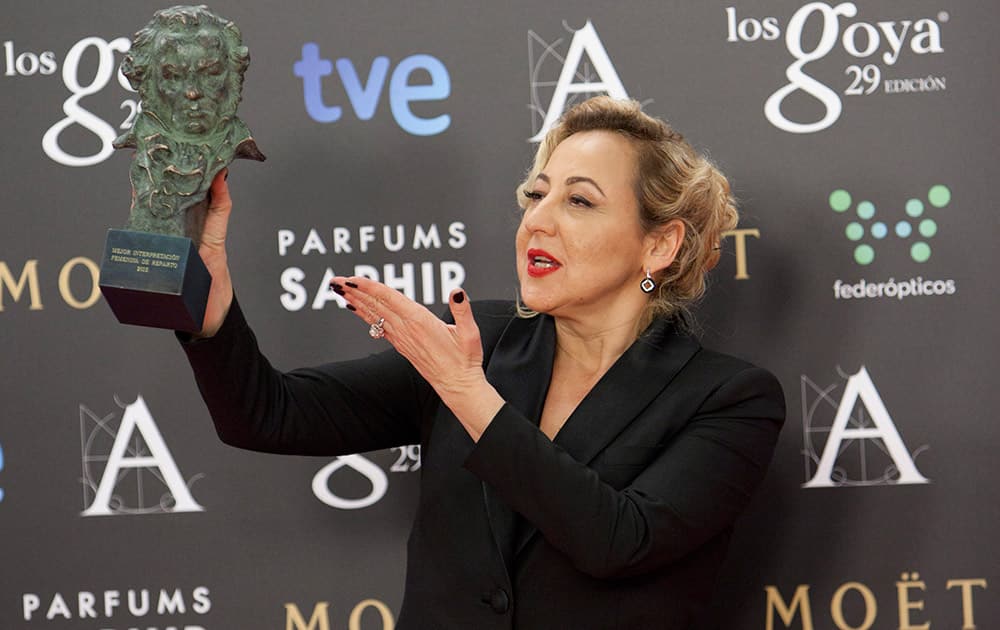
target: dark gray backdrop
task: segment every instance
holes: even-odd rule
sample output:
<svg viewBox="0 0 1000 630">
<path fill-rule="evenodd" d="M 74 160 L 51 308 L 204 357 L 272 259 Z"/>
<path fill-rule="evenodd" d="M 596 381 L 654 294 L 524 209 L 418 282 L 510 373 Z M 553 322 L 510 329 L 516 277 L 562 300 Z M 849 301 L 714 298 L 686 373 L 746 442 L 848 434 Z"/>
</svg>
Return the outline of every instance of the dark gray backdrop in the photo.
<svg viewBox="0 0 1000 630">
<path fill-rule="evenodd" d="M 746 235 L 744 272 L 732 237 L 699 314 L 705 344 L 767 366 L 783 381 L 789 414 L 768 479 L 741 523 L 719 589 L 715 622 L 722 628 L 990 628 L 1000 626 L 996 444 L 996 214 L 991 194 L 996 128 L 998 48 L 994 31 L 1000 11 L 991 3 L 917 1 L 832 4 L 803 2 L 457 3 L 217 3 L 211 7 L 241 25 L 252 59 L 240 112 L 268 157 L 268 162 L 234 164 L 229 181 L 235 200 L 229 257 L 241 302 L 268 355 L 281 368 L 352 357 L 380 348 L 334 301 L 311 308 L 326 269 L 351 273 L 358 264 L 402 275 L 412 262 L 417 298 L 430 269 L 436 294 L 427 300 L 440 311 L 440 274 L 460 272 L 471 298 L 511 297 L 517 288 L 511 247 L 517 219 L 513 191 L 536 147 L 527 140 L 538 132 L 576 31 L 590 22 L 627 94 L 670 121 L 730 175 L 743 212 L 741 227 L 759 235 Z M 128 216 L 127 152 L 81 166 L 66 163 L 99 152 L 102 120 L 118 132 L 133 97 L 107 72 L 101 75 L 98 51 L 106 44 L 92 39 L 73 73 L 70 52 L 88 38 L 130 37 L 161 5 L 146 2 L 8 3 L 0 29 L 0 628 L 385 628 L 379 605 L 396 615 L 405 566 L 403 545 L 416 496 L 416 453 L 389 451 L 353 459 L 321 481 L 335 497 L 368 505 L 347 509 L 324 504 L 313 491 L 314 476 L 332 461 L 318 458 L 278 457 L 231 450 L 217 441 L 182 355 L 170 332 L 121 326 L 99 299 L 90 303 L 93 280 L 88 268 L 100 262 L 107 227 L 120 227 Z M 389 71 L 373 115 L 359 120 L 336 71 L 323 79 L 323 101 L 343 108 L 340 121 L 321 124 L 308 116 L 302 80 L 292 66 L 302 57 L 302 44 L 317 43 L 321 58 L 350 60 L 364 83 L 375 57 L 389 58 Z M 447 70 L 447 96 L 413 104 L 418 118 L 451 117 L 446 130 L 425 136 L 410 134 L 395 121 L 390 81 L 399 64 L 414 55 L 430 55 Z M 109 515 L 88 516 L 127 406 L 141 395 L 149 413 L 134 436 L 132 455 L 149 454 L 150 425 L 162 437 L 170 455 L 154 465 L 117 471 Z M 765 101 L 794 78 L 795 54 L 831 44 L 804 67 L 780 111 L 791 123 L 819 122 L 838 101 L 841 114 L 824 128 L 799 134 L 765 116 Z M 869 427 L 870 437 L 837 434 L 839 456 L 824 488 L 802 486 L 815 477 L 838 407 L 851 411 L 850 430 Z M 175 511 L 163 467 L 175 466 L 201 511 Z M 381 239 L 383 226 L 402 226 L 408 244 L 390 252 Z M 56 136 L 64 156 L 43 150 L 43 137 L 67 116 L 74 122 Z M 592 43 L 574 81 L 608 80 L 595 68 Z M 844 395 L 865 367 L 870 389 L 852 407 Z M 439 231 L 441 248 L 412 247 L 416 230 Z M 898 483 L 900 464 L 908 459 L 928 483 Z M 840 213 L 831 207 L 831 192 L 848 191 L 851 202 Z M 301 253 L 312 229 L 328 250 Z M 868 265 L 855 260 L 855 247 L 868 244 L 876 256 Z M 349 234 L 350 253 L 333 251 L 336 232 Z M 910 253 L 915 242 L 925 242 L 931 255 L 920 263 Z M 932 294 L 900 296 L 900 285 L 927 287 Z M 76 104 L 99 121 L 73 108 L 73 87 L 92 87 Z M 377 235 L 366 252 L 359 251 L 366 225 Z M 294 234 L 295 242 L 282 256 L 279 234 Z M 888 448 L 885 437 L 898 433 L 905 450 Z M 800 38 L 788 31 L 808 13 Z M 106 49 L 116 69 L 122 54 Z M 449 227 L 463 237 L 449 246 Z M 431 80 L 416 70 L 412 85 Z"/>
</svg>

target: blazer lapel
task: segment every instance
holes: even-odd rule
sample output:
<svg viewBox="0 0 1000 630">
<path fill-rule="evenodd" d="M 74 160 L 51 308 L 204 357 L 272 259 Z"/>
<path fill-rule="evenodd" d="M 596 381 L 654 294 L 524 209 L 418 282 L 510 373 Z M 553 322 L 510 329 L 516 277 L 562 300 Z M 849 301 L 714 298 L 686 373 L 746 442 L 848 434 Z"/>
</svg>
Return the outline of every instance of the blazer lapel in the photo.
<svg viewBox="0 0 1000 630">
<path fill-rule="evenodd" d="M 550 317 L 540 315 L 530 319 L 512 319 L 497 343 L 489 359 L 486 369 L 487 380 L 495 387 L 505 401 L 537 424 L 540 417 L 551 376 L 555 344 L 555 334 L 554 323 Z M 491 486 L 483 482 L 483 491 L 485 506 L 494 537 L 509 571 L 512 566 L 518 517 L 496 494 Z"/>
<path fill-rule="evenodd" d="M 670 382 L 699 349 L 701 345 L 691 337 L 679 334 L 668 321 L 656 320 L 611 367 L 579 404 L 555 437 L 554 442 L 562 447 L 580 462 L 587 464 L 620 434 L 632 421 Z"/>
<path fill-rule="evenodd" d="M 670 382 L 700 348 L 698 341 L 690 336 L 678 334 L 670 321 L 656 320 L 629 348 L 587 394 L 570 416 L 553 441 L 582 463 L 588 464 L 634 420 Z M 531 524 L 526 523 L 518 532 L 513 548 L 515 557 L 538 530 Z M 554 350 L 550 348 L 548 358 L 545 392 L 551 373 L 552 354 Z M 539 418 L 544 394 L 536 415 L 529 417 Z M 554 349 L 554 330 L 551 343 Z"/>
</svg>

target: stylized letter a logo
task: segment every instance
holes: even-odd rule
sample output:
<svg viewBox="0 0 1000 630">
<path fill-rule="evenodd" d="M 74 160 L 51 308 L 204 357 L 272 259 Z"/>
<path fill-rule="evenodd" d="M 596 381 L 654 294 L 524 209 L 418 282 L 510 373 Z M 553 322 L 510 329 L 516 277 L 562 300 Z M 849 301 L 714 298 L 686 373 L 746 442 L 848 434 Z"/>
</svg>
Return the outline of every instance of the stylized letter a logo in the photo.
<svg viewBox="0 0 1000 630">
<path fill-rule="evenodd" d="M 857 373 L 849 377 L 814 477 L 804 484 L 803 488 L 831 487 L 842 485 L 874 485 L 879 482 L 852 482 L 838 483 L 832 479 L 835 464 L 844 447 L 844 441 L 881 439 L 885 452 L 893 461 L 898 477 L 891 484 L 924 484 L 930 482 L 917 469 L 866 368 L 862 366 Z M 848 427 L 852 412 L 859 400 L 867 410 L 873 426 Z"/>
<path fill-rule="evenodd" d="M 171 508 L 161 507 L 155 510 L 159 512 L 196 512 L 205 510 L 193 498 L 162 437 L 144 400 L 140 394 L 134 403 L 126 406 L 92 504 L 82 512 L 82 516 L 107 515 L 150 510 L 112 509 L 111 502 L 115 487 L 124 475 L 121 470 L 148 468 L 158 470 L 157 478 L 170 490 L 174 504 Z M 149 455 L 127 454 L 137 431 L 145 443 Z"/>
<path fill-rule="evenodd" d="M 585 26 L 575 32 L 550 104 L 547 110 L 541 130 L 528 141 L 540 142 L 551 127 L 562 114 L 566 104 L 568 93 L 606 93 L 614 98 L 627 99 L 628 95 L 592 23 L 588 20 Z M 583 58 L 584 51 L 586 52 L 600 81 L 573 82 Z"/>
</svg>

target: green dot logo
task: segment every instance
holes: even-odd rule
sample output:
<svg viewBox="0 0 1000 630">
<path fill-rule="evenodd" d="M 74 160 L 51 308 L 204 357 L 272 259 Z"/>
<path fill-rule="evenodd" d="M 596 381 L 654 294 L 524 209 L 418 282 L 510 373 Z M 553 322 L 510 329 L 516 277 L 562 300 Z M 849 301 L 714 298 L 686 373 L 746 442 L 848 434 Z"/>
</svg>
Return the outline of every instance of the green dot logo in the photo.
<svg viewBox="0 0 1000 630">
<path fill-rule="evenodd" d="M 848 239 L 852 241 L 859 241 L 864 235 L 865 231 L 862 225 L 856 222 L 851 222 L 846 228 L 845 232 Z"/>
<path fill-rule="evenodd" d="M 933 237 L 936 233 L 937 229 L 937 225 L 932 219 L 926 219 L 921 221 L 918 228 L 919 233 L 924 237 L 927 238 Z"/>
<path fill-rule="evenodd" d="M 911 255 L 914 260 L 918 262 L 925 262 L 930 258 L 931 252 L 930 246 L 923 242 L 916 242 L 911 248 Z"/>
<path fill-rule="evenodd" d="M 839 189 L 832 192 L 829 197 L 829 202 L 832 209 L 837 212 L 844 212 L 851 206 L 851 195 L 845 190 Z"/>
<path fill-rule="evenodd" d="M 935 184 L 928 189 L 925 199 L 914 197 L 905 200 L 900 207 L 879 210 L 873 201 L 865 199 L 857 202 L 848 190 L 841 188 L 835 189 L 829 194 L 828 201 L 830 208 L 838 214 L 846 214 L 851 209 L 854 216 L 844 227 L 844 234 L 849 241 L 854 243 L 853 254 L 856 263 L 864 266 L 872 264 L 876 257 L 875 244 L 910 240 L 908 248 L 911 259 L 919 264 L 930 260 L 932 250 L 928 241 L 938 233 L 938 220 L 933 210 L 946 208 L 951 203 L 951 191 L 945 184 Z M 914 241 L 910 238 L 922 239 Z"/>
<path fill-rule="evenodd" d="M 906 214 L 914 218 L 921 216 L 924 211 L 924 205 L 922 201 L 918 199 L 911 199 L 907 201 L 905 208 Z"/>
<path fill-rule="evenodd" d="M 929 190 L 928 199 L 932 205 L 938 208 L 943 208 L 949 204 L 951 197 L 950 189 L 943 185 L 935 185 Z"/>
<path fill-rule="evenodd" d="M 874 249 L 870 246 L 866 244 L 862 244 L 857 247 L 854 252 L 855 261 L 861 265 L 868 265 L 874 260 L 875 254 Z"/>
</svg>

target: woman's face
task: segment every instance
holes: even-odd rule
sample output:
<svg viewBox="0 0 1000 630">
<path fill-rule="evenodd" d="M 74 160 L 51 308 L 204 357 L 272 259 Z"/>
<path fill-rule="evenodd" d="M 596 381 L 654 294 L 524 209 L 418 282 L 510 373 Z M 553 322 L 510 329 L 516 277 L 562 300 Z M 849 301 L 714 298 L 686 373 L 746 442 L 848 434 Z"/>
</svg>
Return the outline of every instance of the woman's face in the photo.
<svg viewBox="0 0 1000 630">
<path fill-rule="evenodd" d="M 638 315 L 648 299 L 639 289 L 639 282 L 644 276 L 644 254 L 650 243 L 640 226 L 638 204 L 635 191 L 637 172 L 635 151 L 626 138 L 609 131 L 588 131 L 574 134 L 559 144 L 536 179 L 526 186 L 527 203 L 516 238 L 517 268 L 523 304 L 533 310 L 574 319 L 603 318 L 609 324 Z"/>
</svg>

